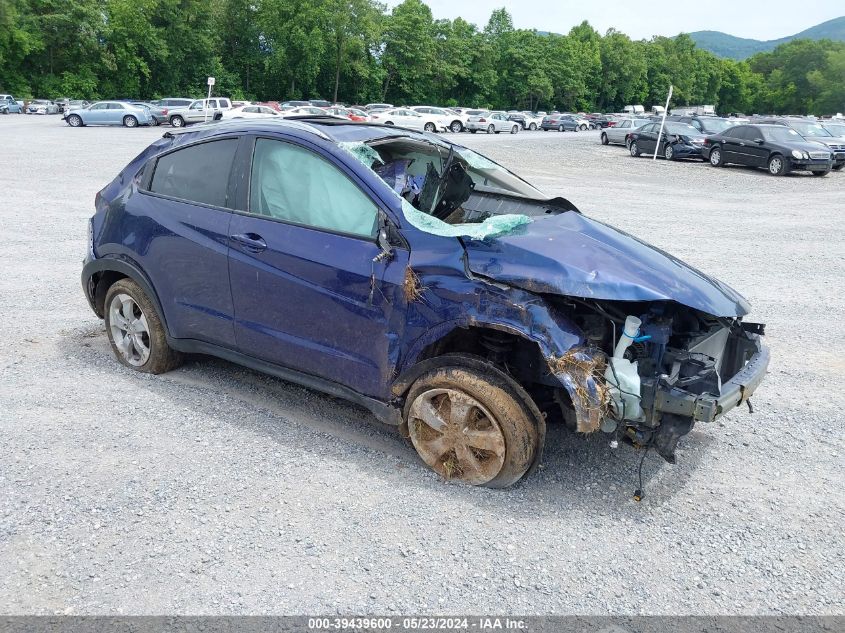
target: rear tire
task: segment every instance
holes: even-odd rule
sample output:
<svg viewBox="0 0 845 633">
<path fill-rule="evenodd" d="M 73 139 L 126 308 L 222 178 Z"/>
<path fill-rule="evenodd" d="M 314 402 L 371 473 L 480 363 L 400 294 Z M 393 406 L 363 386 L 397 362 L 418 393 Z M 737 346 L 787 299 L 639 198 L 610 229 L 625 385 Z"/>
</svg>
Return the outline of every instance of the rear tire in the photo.
<svg viewBox="0 0 845 633">
<path fill-rule="evenodd" d="M 123 117 L 123 125 L 128 128 L 133 128 L 138 126 L 138 119 L 131 115 Z"/>
<path fill-rule="evenodd" d="M 477 132 L 477 130 L 473 129 L 471 130 L 470 131 L 471 134 L 476 134 Z"/>
<path fill-rule="evenodd" d="M 487 134 L 491 134 L 495 132 L 495 128 L 493 124 L 490 124 L 487 129 Z"/>
<path fill-rule="evenodd" d="M 510 132 L 512 134 L 517 134 L 519 131 L 519 126 L 517 125 L 513 125 Z"/>
<path fill-rule="evenodd" d="M 641 153 L 636 142 L 637 141 L 632 141 L 629 146 L 629 151 L 632 157 L 638 157 L 642 154 Z"/>
<path fill-rule="evenodd" d="M 564 126 L 563 125 L 561 125 L 557 127 L 559 132 L 564 132 L 565 130 Z"/>
<path fill-rule="evenodd" d="M 460 120 L 456 120 L 451 123 L 450 128 L 453 133 L 459 133 L 463 131 L 464 127 Z"/>
<path fill-rule="evenodd" d="M 106 331 L 113 351 L 118 360 L 125 366 L 136 371 L 153 374 L 160 374 L 175 368 L 183 361 L 180 354 L 168 346 L 164 327 L 152 302 L 137 283 L 130 279 L 124 278 L 114 283 L 107 291 L 104 306 Z"/>
<path fill-rule="evenodd" d="M 720 148 L 721 147 L 717 146 L 711 149 L 709 159 L 710 164 L 715 167 L 720 167 L 724 166 L 723 156 Z"/>
<path fill-rule="evenodd" d="M 528 472 L 540 456 L 545 434 L 545 425 L 542 416 L 528 394 L 508 375 L 491 366 L 483 369 L 461 365 L 459 358 L 451 359 L 444 357 L 444 366 L 429 371 L 415 381 L 408 393 L 404 413 L 411 441 L 423 461 L 445 479 L 456 479 L 472 485 L 501 488 L 514 484 Z"/>
<path fill-rule="evenodd" d="M 529 126 L 529 131 L 535 131 L 537 130 L 537 126 L 535 123 L 531 123 Z"/>
</svg>

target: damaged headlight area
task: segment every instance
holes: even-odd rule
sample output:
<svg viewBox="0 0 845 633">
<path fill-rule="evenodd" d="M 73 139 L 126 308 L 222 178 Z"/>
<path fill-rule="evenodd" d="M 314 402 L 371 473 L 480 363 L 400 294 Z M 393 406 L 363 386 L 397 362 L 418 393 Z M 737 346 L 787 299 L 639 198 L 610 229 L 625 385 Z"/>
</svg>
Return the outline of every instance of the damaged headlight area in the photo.
<svg viewBox="0 0 845 633">
<path fill-rule="evenodd" d="M 762 343 L 763 325 L 742 322 L 741 318 L 719 318 L 673 302 L 619 302 L 553 297 L 548 300 L 582 330 L 586 344 L 558 358 L 549 359 L 550 369 L 561 384 L 559 399 L 564 418 L 573 429 L 585 433 L 601 430 L 618 438 L 623 437 L 637 445 L 653 447 L 667 462 L 674 463 L 677 441 L 692 429 L 696 422 L 710 422 L 736 406 L 746 403 L 765 375 L 769 357 L 768 351 Z"/>
</svg>

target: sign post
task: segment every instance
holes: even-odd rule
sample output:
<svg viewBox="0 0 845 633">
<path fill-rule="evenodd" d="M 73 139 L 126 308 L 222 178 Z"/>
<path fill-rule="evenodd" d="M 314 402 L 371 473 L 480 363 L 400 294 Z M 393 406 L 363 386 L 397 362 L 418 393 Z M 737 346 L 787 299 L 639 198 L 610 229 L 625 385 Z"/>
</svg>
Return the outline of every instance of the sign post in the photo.
<svg viewBox="0 0 845 633">
<path fill-rule="evenodd" d="M 674 86 L 670 85 L 669 92 L 667 97 L 666 104 L 661 121 L 659 133 L 654 153 L 653 160 L 656 160 L 657 155 L 659 150 L 665 123 L 666 117 L 668 113 L 670 101 L 673 93 L 673 87 Z"/>
<path fill-rule="evenodd" d="M 211 99 L 212 87 L 215 85 L 216 81 L 215 77 L 207 77 L 208 92 L 208 96 L 205 104 L 204 111 L 204 122 L 207 122 L 208 111 L 209 103 L 210 97 Z"/>
</svg>

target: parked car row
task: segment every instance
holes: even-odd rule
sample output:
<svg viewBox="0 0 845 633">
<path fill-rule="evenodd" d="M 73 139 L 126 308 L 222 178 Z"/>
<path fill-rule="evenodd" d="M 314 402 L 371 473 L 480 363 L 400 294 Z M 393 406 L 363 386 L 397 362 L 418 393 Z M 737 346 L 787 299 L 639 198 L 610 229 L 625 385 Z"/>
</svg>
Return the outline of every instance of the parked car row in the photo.
<svg viewBox="0 0 845 633">
<path fill-rule="evenodd" d="M 695 159 L 708 162 L 716 168 L 732 164 L 763 168 L 773 175 L 781 176 L 794 171 L 807 171 L 816 176 L 824 176 L 833 171 L 841 171 L 845 166 L 845 123 L 826 122 L 804 117 L 775 117 L 727 118 L 712 116 L 674 115 L 666 118 L 665 123 L 658 117 L 647 118 L 633 117 L 619 121 L 616 125 L 601 132 L 600 140 L 604 144 L 625 144 L 631 156 L 656 155 L 668 160 Z"/>
</svg>

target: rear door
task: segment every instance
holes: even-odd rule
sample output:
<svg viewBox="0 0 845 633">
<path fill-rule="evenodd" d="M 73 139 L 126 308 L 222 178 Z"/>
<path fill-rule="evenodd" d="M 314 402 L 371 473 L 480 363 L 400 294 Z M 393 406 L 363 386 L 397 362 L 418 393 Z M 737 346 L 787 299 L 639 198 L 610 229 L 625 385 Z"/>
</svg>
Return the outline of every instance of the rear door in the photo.
<svg viewBox="0 0 845 633">
<path fill-rule="evenodd" d="M 638 133 L 637 144 L 641 152 L 648 153 L 653 153 L 655 149 L 658 132 L 659 130 L 656 124 L 651 123 L 641 128 Z"/>
<path fill-rule="evenodd" d="M 365 185 L 347 168 L 316 147 L 299 141 L 258 137 L 251 157 L 248 194 L 239 196 L 240 212 L 234 214 L 230 230 L 230 273 L 235 312 L 235 326 L 238 349 L 244 354 L 339 383 L 373 397 L 387 398 L 386 385 L 392 368 L 389 351 L 402 329 L 391 324 L 395 304 L 401 310 L 400 291 L 409 252 L 398 249 L 390 261 L 375 261 L 381 252 L 375 238 L 380 208 Z"/>
<path fill-rule="evenodd" d="M 228 267 L 228 231 L 231 218 L 230 175 L 239 140 L 233 137 L 194 144 L 163 155 L 146 168 L 140 195 L 132 196 L 126 206 L 127 216 L 120 225 L 137 227 L 128 234 L 126 245 L 148 274 L 161 301 L 169 331 L 176 338 L 194 339 L 227 347 L 234 348 L 233 312 Z"/>
</svg>

